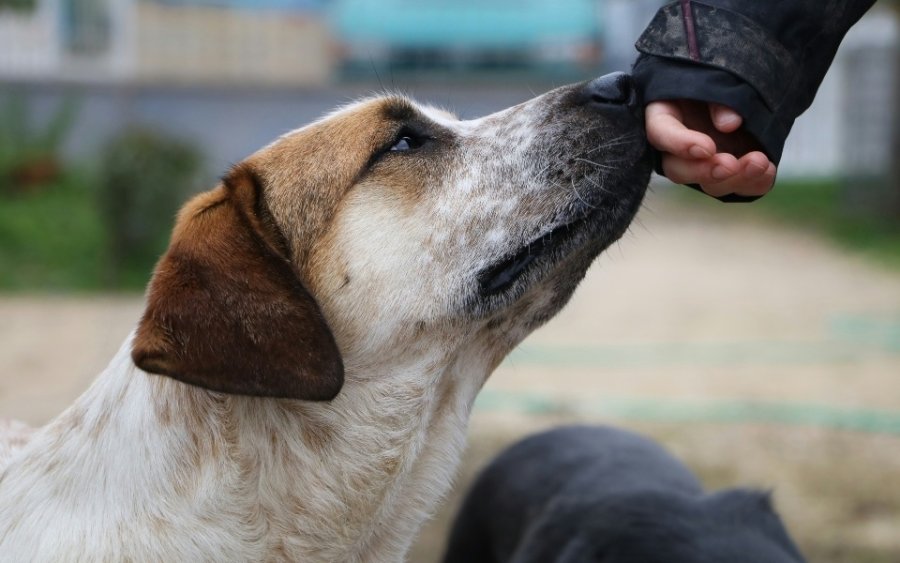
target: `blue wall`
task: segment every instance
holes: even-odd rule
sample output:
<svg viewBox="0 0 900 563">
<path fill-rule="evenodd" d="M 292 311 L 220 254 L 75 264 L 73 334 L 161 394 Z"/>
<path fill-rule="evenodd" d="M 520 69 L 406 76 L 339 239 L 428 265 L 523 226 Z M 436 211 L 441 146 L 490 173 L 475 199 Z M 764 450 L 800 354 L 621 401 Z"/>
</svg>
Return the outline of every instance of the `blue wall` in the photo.
<svg viewBox="0 0 900 563">
<path fill-rule="evenodd" d="M 184 6 L 208 6 L 247 10 L 272 10 L 295 11 L 314 11 L 321 10 L 329 0 L 153 0 L 161 4 Z"/>
<path fill-rule="evenodd" d="M 525 48 L 542 45 L 598 38 L 600 25 L 596 0 L 334 0 L 331 4 L 333 21 L 337 34 L 344 40 L 350 42 L 378 42 L 401 48 L 425 48 L 462 47 L 476 49 L 483 48 Z"/>
</svg>

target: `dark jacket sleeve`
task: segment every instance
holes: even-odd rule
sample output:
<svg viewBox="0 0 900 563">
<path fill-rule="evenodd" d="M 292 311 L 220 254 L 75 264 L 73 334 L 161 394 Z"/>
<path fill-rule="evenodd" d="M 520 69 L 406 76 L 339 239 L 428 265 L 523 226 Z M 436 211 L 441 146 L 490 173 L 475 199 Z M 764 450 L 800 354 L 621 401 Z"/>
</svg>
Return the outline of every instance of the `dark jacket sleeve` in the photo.
<svg viewBox="0 0 900 563">
<path fill-rule="evenodd" d="M 724 104 L 736 110 L 745 119 L 745 128 L 759 141 L 768 157 L 777 164 L 780 160 L 786 139 L 795 119 L 810 106 L 840 43 L 848 29 L 874 4 L 875 0 L 706 0 L 702 2 L 675 1 L 661 8 L 636 44 L 640 55 L 632 71 L 645 103 L 668 99 L 689 99 Z M 692 25 L 694 41 L 688 31 Z"/>
</svg>

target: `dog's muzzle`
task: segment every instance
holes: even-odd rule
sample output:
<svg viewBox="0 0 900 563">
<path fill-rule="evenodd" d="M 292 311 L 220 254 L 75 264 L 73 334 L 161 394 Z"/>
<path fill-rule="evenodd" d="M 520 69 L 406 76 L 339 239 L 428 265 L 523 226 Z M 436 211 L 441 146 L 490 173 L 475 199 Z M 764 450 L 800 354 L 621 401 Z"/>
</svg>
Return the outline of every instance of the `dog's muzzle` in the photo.
<svg viewBox="0 0 900 563">
<path fill-rule="evenodd" d="M 506 293 L 513 288 L 522 286 L 519 281 L 528 272 L 538 268 L 546 272 L 570 253 L 587 245 L 599 252 L 622 235 L 639 207 L 650 172 L 643 129 L 642 110 L 637 90 L 630 75 L 618 71 L 572 87 L 560 89 L 559 97 L 551 98 L 547 133 L 534 144 L 533 160 L 539 161 L 549 146 L 558 151 L 545 168 L 549 196 L 565 195 L 566 203 L 552 211 L 553 220 L 524 241 L 519 247 L 479 272 L 480 295 L 488 297 Z M 541 275 L 534 275 L 532 281 L 539 279 Z"/>
</svg>

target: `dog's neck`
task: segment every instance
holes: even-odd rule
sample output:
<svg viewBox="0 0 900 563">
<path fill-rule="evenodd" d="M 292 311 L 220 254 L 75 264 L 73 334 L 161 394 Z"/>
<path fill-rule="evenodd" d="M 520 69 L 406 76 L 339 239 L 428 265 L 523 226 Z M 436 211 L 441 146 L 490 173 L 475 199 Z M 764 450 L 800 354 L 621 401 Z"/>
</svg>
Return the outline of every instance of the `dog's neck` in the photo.
<svg viewBox="0 0 900 563">
<path fill-rule="evenodd" d="M 462 449 L 469 408 L 490 367 L 466 354 L 465 366 L 454 358 L 420 358 L 386 372 L 355 373 L 350 367 L 342 393 L 329 404 L 229 396 L 210 392 L 137 370 L 130 361 L 128 341 L 103 374 L 75 404 L 39 433 L 0 478 L 8 505 L 0 510 L 0 520 L 35 527 L 34 538 L 53 521 L 53 529 L 66 531 L 55 543 L 82 553 L 113 553 L 113 559 L 157 560 L 178 552 L 187 560 L 238 560 L 369 561 L 402 560 L 415 533 L 448 487 Z M 109 530 L 88 530 L 88 526 L 116 526 L 121 542 L 110 541 Z M 484 377 L 473 376 L 472 369 L 485 371 Z M 92 538 L 106 538 L 94 546 Z"/>
</svg>

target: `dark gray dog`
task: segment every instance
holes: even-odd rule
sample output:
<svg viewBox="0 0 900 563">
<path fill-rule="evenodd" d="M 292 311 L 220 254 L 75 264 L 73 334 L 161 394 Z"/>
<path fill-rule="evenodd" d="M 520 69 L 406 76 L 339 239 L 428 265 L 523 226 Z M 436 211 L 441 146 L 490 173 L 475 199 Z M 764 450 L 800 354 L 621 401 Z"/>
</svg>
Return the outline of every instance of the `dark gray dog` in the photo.
<svg viewBox="0 0 900 563">
<path fill-rule="evenodd" d="M 650 439 L 610 427 L 573 426 L 560 428 L 529 437 L 505 450 L 481 473 L 468 495 L 454 525 L 444 563 L 588 563 L 796 563 L 805 561 L 771 505 L 769 493 L 745 489 L 731 489 L 709 494 L 686 467 Z"/>
</svg>

